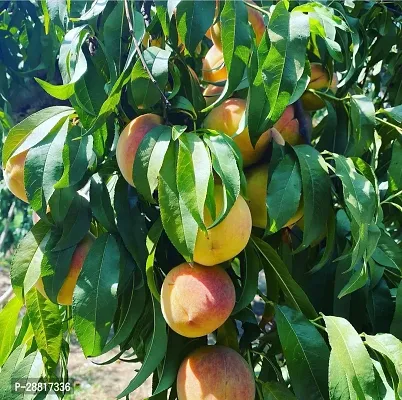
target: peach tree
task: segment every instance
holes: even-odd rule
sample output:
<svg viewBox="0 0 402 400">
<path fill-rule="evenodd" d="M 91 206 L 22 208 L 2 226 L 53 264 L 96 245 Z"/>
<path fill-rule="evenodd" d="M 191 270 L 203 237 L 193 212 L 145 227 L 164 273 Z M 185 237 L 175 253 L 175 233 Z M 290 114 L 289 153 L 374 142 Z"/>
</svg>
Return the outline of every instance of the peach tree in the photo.
<svg viewBox="0 0 402 400">
<path fill-rule="evenodd" d="M 402 7 L 396 2 L 354 1 L 334 2 L 249 0 L 42 1 L 38 2 L 0 1 L 0 119 L 3 142 L 1 150 L 4 184 L 20 200 L 30 205 L 35 223 L 16 248 L 10 272 L 13 296 L 0 311 L 0 400 L 69 397 L 68 359 L 71 339 L 75 334 L 85 356 L 96 362 L 103 355 L 103 363 L 138 362 L 142 365 L 127 378 L 127 386 L 116 398 L 139 398 L 135 391 L 151 376 L 154 400 L 402 399 L 402 145 Z M 12 107 L 20 101 L 18 94 L 28 82 L 51 103 L 14 125 Z M 50 383 L 24 393 L 15 385 Z M 2 210 L 10 206 L 10 194 L 2 200 Z"/>
</svg>

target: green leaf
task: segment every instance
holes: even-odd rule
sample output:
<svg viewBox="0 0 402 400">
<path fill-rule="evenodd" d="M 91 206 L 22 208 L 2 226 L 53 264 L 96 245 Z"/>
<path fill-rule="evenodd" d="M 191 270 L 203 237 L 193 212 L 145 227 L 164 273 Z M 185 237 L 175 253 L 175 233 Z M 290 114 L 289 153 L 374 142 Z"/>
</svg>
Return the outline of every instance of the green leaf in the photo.
<svg viewBox="0 0 402 400">
<path fill-rule="evenodd" d="M 153 307 L 153 330 L 152 335 L 147 346 L 147 352 L 143 364 L 137 374 L 129 384 L 125 390 L 116 397 L 121 399 L 138 388 L 151 374 L 155 370 L 162 360 L 166 353 L 168 341 L 166 330 L 166 324 L 161 311 L 160 304 L 151 296 Z"/>
<path fill-rule="evenodd" d="M 133 173 L 133 178 L 138 192 L 142 194 L 147 201 L 154 203 L 153 194 L 158 185 L 158 179 L 165 155 L 167 151 L 172 135 L 172 128 L 164 125 L 159 125 L 150 130 L 144 137 L 139 146 L 134 160 Z"/>
<path fill-rule="evenodd" d="M 39 278 L 41 273 L 41 263 L 46 244 L 50 236 L 50 227 L 41 219 L 32 229 L 20 242 L 13 259 L 10 272 L 12 286 L 16 296 L 22 300 L 24 295 L 33 287 Z"/>
<path fill-rule="evenodd" d="M 72 257 L 76 247 L 76 245 L 60 251 L 53 251 L 54 246 L 59 239 L 59 235 L 52 235 L 46 246 L 41 265 L 41 273 L 43 285 L 46 294 L 52 302 L 57 303 L 57 297 L 68 275 L 70 268 Z"/>
<path fill-rule="evenodd" d="M 178 140 L 179 144 L 179 148 L 177 162 L 177 185 L 180 197 L 183 202 L 200 228 L 206 230 L 204 223 L 204 206 L 207 194 L 209 180 L 211 173 L 211 161 L 207 150 L 203 141 L 195 133 L 188 133 L 180 136 Z"/>
<path fill-rule="evenodd" d="M 111 202 L 110 196 L 106 184 L 102 180 L 99 174 L 94 174 L 91 179 L 90 192 L 90 202 L 92 211 L 96 219 L 110 232 L 116 232 L 117 229 L 115 223 L 114 211 L 112 207 Z"/>
<path fill-rule="evenodd" d="M 58 19 L 60 21 L 62 26 L 65 27 L 69 18 L 68 17 L 68 5 L 69 3 L 65 0 L 45 0 L 51 20 L 57 23 L 58 23 Z"/>
<path fill-rule="evenodd" d="M 275 314 L 279 336 L 286 361 L 293 388 L 298 398 L 305 398 L 328 399 L 328 384 L 327 380 L 328 372 L 329 350 L 322 336 L 312 324 L 300 312 L 285 306 L 275 306 L 276 313 Z"/>
<path fill-rule="evenodd" d="M 176 16 L 178 32 L 180 37 L 184 43 L 187 50 L 193 55 L 197 47 L 212 24 L 214 20 L 215 10 L 216 4 L 212 1 L 205 1 L 201 2 L 193 0 L 188 1 L 181 1 L 177 8 Z"/>
<path fill-rule="evenodd" d="M 149 230 L 146 240 L 147 247 L 148 251 L 148 255 L 146 265 L 146 274 L 148 286 L 150 291 L 155 298 L 160 302 L 160 293 L 157 286 L 155 279 L 154 270 L 154 264 L 155 256 L 157 245 L 161 236 L 163 229 L 162 223 L 160 218 L 158 218 Z"/>
<path fill-rule="evenodd" d="M 177 185 L 177 152 L 178 142 L 171 142 L 166 153 L 160 173 L 158 190 L 159 194 L 159 202 L 162 222 L 165 230 L 169 238 L 178 251 L 187 259 L 191 259 L 194 251 L 195 243 L 198 230 L 198 226 L 184 202 L 181 198 Z"/>
<path fill-rule="evenodd" d="M 117 2 L 111 13 L 108 16 L 105 21 L 103 29 L 103 39 L 105 46 L 105 52 L 114 62 L 114 67 L 110 68 L 111 80 L 111 85 L 114 85 L 123 68 L 123 61 L 128 50 L 129 34 L 128 26 L 124 8 L 124 2 Z M 142 28 L 144 31 L 144 23 L 143 22 L 135 25 L 137 29 Z M 142 40 L 143 32 L 135 35 L 138 41 Z M 136 18 L 134 22 L 138 22 Z"/>
<path fill-rule="evenodd" d="M 261 265 L 259 257 L 254 246 L 249 242 L 245 249 L 245 253 L 244 262 L 241 262 L 240 266 L 241 276 L 241 290 L 240 294 L 237 299 L 235 306 L 231 314 L 234 315 L 249 305 L 253 300 L 257 292 L 258 286 L 258 282 L 259 272 L 261 268 Z"/>
<path fill-rule="evenodd" d="M 267 196 L 266 200 L 268 211 L 270 225 L 269 226 L 269 231 L 273 233 L 281 229 L 295 214 L 299 206 L 302 187 L 302 181 L 299 166 L 295 158 L 287 154 L 278 165 L 273 172 L 267 191 Z"/>
<path fill-rule="evenodd" d="M 1 370 L 0 391 L 0 400 L 9 400 L 13 397 L 12 388 L 12 377 L 14 372 L 17 368 L 24 358 L 27 348 L 26 344 L 22 344 L 15 349 L 8 358 Z"/>
<path fill-rule="evenodd" d="M 402 105 L 398 105 L 398 106 L 385 109 L 381 109 L 377 112 L 381 112 L 385 114 L 391 118 L 398 123 L 402 124 Z"/>
<path fill-rule="evenodd" d="M 367 150 L 374 140 L 375 118 L 375 109 L 371 99 L 362 95 L 353 95 L 351 98 L 351 117 L 354 146 L 349 151 L 350 155 L 359 156 L 363 154 Z"/>
<path fill-rule="evenodd" d="M 83 14 L 79 19 L 79 20 L 84 21 L 89 20 L 97 16 L 102 13 L 106 6 L 108 2 L 108 0 L 94 0 L 92 4 L 90 9 Z"/>
<path fill-rule="evenodd" d="M 226 0 L 220 16 L 222 44 L 224 63 L 227 69 L 228 77 L 224 88 L 221 94 L 215 102 L 202 111 L 206 112 L 220 104 L 234 92 L 242 80 L 250 58 L 252 42 L 250 32 L 250 28 L 248 24 L 248 17 L 246 5 L 243 1 L 231 0 Z"/>
<path fill-rule="evenodd" d="M 283 262 L 275 250 L 268 244 L 262 240 L 252 235 L 251 239 L 261 257 L 262 262 L 266 264 L 272 270 L 280 288 L 281 288 L 289 305 L 298 310 L 311 320 L 317 317 L 317 313 L 304 292 L 291 276 L 286 265 Z"/>
<path fill-rule="evenodd" d="M 24 183 L 29 201 L 34 211 L 42 210 L 44 214 L 46 211 L 46 205 L 53 194 L 55 189 L 54 185 L 58 182 L 62 175 L 62 153 L 65 140 L 67 135 L 69 122 L 65 116 L 49 134 L 40 142 L 29 150 L 26 159 L 24 169 Z"/>
<path fill-rule="evenodd" d="M 53 303 L 41 295 L 35 287 L 26 294 L 26 303 L 27 311 L 33 330 L 37 346 L 42 355 L 45 365 L 50 365 L 53 369 L 58 362 L 60 356 L 62 340 L 62 319 L 58 305 Z"/>
<path fill-rule="evenodd" d="M 340 155 L 334 155 L 336 168 L 335 171 L 336 175 L 341 179 L 342 183 L 345 202 L 352 216 L 358 224 L 370 224 L 373 219 L 376 205 L 376 201 L 374 189 L 370 181 L 363 176 L 357 173 L 352 160 L 346 158 Z"/>
<path fill-rule="evenodd" d="M 77 126 L 73 126 L 71 130 L 69 131 L 66 142 L 64 146 L 62 154 L 64 170 L 62 175 L 59 180 L 53 187 L 57 189 L 64 188 L 75 185 L 81 181 L 87 171 L 90 162 L 93 154 L 94 140 L 92 136 L 84 135 L 83 129 Z"/>
<path fill-rule="evenodd" d="M 402 396 L 402 342 L 394 336 L 390 334 L 378 334 L 374 336 L 369 335 L 365 335 L 366 344 L 374 350 L 380 353 L 388 360 L 392 363 L 395 368 L 396 373 L 399 381 L 397 387 L 397 392 L 399 396 Z"/>
<path fill-rule="evenodd" d="M 70 115 L 74 112 L 74 109 L 70 107 L 60 106 L 54 106 L 39 111 L 31 115 L 13 127 L 8 134 L 2 150 L 2 163 L 4 167 L 9 158 L 29 149 L 41 141 L 61 119 Z"/>
<path fill-rule="evenodd" d="M 54 221 L 57 225 L 62 226 L 63 223 L 66 216 L 69 211 L 70 207 L 76 196 L 76 191 L 72 188 L 66 188 L 64 189 L 56 189 L 54 193 L 49 202 L 49 207 L 51 210 L 51 214 Z"/>
<path fill-rule="evenodd" d="M 66 249 L 80 242 L 89 231 L 91 219 L 91 212 L 88 201 L 82 196 L 76 193 L 72 202 L 71 203 L 62 225 L 62 236 L 53 249 L 53 251 L 58 251 Z"/>
<path fill-rule="evenodd" d="M 34 78 L 47 93 L 56 98 L 62 100 L 66 100 L 74 94 L 75 83 L 84 75 L 87 70 L 87 62 L 84 54 L 81 48 L 89 34 L 88 27 L 89 26 L 85 25 L 69 30 L 65 36 L 60 48 L 59 59 L 59 67 L 64 85 L 54 85 L 38 78 Z"/>
<path fill-rule="evenodd" d="M 329 212 L 329 217 L 327 223 L 327 230 L 325 248 L 324 252 L 320 260 L 309 272 L 310 274 L 318 272 L 325 265 L 332 259 L 336 242 L 336 228 L 335 213 L 331 208 Z"/>
<path fill-rule="evenodd" d="M 397 290 L 396 295 L 396 304 L 394 316 L 392 322 L 390 329 L 390 333 L 397 337 L 398 339 L 402 340 L 402 283 L 400 283 Z"/>
<path fill-rule="evenodd" d="M 289 103 L 292 95 L 296 88 L 298 80 L 302 79 L 306 57 L 306 47 L 310 36 L 309 23 L 309 17 L 299 12 L 289 13 L 286 8 L 286 3 L 282 1 L 276 5 L 269 22 L 268 31 L 271 44 L 268 54 L 262 66 L 262 77 L 269 107 L 269 113 L 263 128 L 260 128 L 260 132 L 273 125 L 280 117 Z M 252 142 L 256 143 L 258 136 L 253 135 Z"/>
<path fill-rule="evenodd" d="M 116 215 L 117 228 L 123 240 L 125 246 L 141 270 L 145 272 L 145 266 L 148 253 L 146 248 L 146 244 L 147 229 L 145 223 L 145 219 L 139 207 L 139 201 L 134 188 L 133 188 L 127 183 L 123 177 L 120 177 L 116 185 L 114 200 L 114 207 Z"/>
<path fill-rule="evenodd" d="M 14 297 L 3 308 L 0 313 L 0 366 L 2 366 L 7 359 L 12 349 L 16 334 L 16 330 L 18 319 L 19 313 L 23 304 L 18 297 Z"/>
<path fill-rule="evenodd" d="M 388 170 L 388 190 L 390 194 L 392 194 L 400 191 L 402 187 L 402 144 L 397 140 L 395 140 L 392 146 L 392 156 L 390 164 Z"/>
<path fill-rule="evenodd" d="M 21 386 L 25 386 L 28 381 L 32 385 L 39 381 L 43 372 L 44 367 L 42 357 L 40 351 L 35 351 L 31 353 L 19 363 L 12 375 L 12 382 L 17 382 L 21 384 Z M 13 400 L 22 400 L 33 399 L 35 395 L 33 393 L 29 393 L 19 392 L 12 395 Z"/>
<path fill-rule="evenodd" d="M 181 363 L 184 358 L 189 351 L 203 343 L 203 340 L 199 338 L 189 340 L 169 329 L 168 343 L 166 355 L 159 374 L 159 382 L 153 393 L 154 396 L 172 387 L 177 377 L 177 373 Z"/>
<path fill-rule="evenodd" d="M 119 267 L 120 255 L 119 248 L 114 237 L 109 234 L 102 234 L 93 244 L 86 258 L 73 293 L 73 319 L 75 331 L 85 356 L 96 356 L 101 354 L 109 334 L 113 317 L 117 307 L 117 287 L 119 275 Z"/>
<path fill-rule="evenodd" d="M 313 148 L 307 145 L 298 145 L 293 148 L 298 158 L 301 172 L 303 193 L 304 215 L 304 230 L 302 248 L 306 247 L 319 238 L 325 229 L 329 214 L 329 210 L 331 201 L 330 192 L 330 180 L 325 162 L 321 155 Z"/>
<path fill-rule="evenodd" d="M 330 398 L 337 398 L 339 392 L 349 390 L 352 398 L 360 398 L 364 399 L 377 398 L 377 390 L 375 382 L 374 368 L 369 355 L 360 337 L 351 324 L 343 318 L 331 316 L 324 316 L 324 319 L 331 347 L 330 370 L 329 378 Z M 342 381 L 343 387 L 340 384 Z"/>
<path fill-rule="evenodd" d="M 354 269 L 353 275 L 350 278 L 348 282 L 345 286 L 341 291 L 338 296 L 339 299 L 346 295 L 351 293 L 365 286 L 369 279 L 368 268 L 366 262 L 360 262 Z"/>
<path fill-rule="evenodd" d="M 168 65 L 171 51 L 158 48 L 159 47 L 149 47 L 143 53 L 143 57 L 146 64 L 153 77 L 156 81 L 157 85 L 152 82 L 148 73 L 144 68 L 141 61 L 137 60 L 131 73 L 131 89 L 132 97 L 137 107 L 146 108 L 144 109 L 150 108 L 160 101 L 161 97 L 161 94 L 157 86 L 164 92 L 168 81 Z"/>
<path fill-rule="evenodd" d="M 138 321 L 144 309 L 146 298 L 146 288 L 144 282 L 138 285 L 134 279 L 134 274 L 133 274 L 125 290 L 121 295 L 121 300 L 119 304 L 120 312 L 119 320 L 117 326 L 114 326 L 114 336 L 107 342 L 102 351 L 102 353 L 106 353 L 122 343 L 128 338 L 133 329 L 133 328 Z"/>
<path fill-rule="evenodd" d="M 220 214 L 209 228 L 211 228 L 219 224 L 228 214 L 240 193 L 240 189 L 242 176 L 237 159 L 237 155 L 234 149 L 234 145 L 229 145 L 229 139 L 224 137 L 225 133 L 216 135 L 205 136 L 204 140 L 211 152 L 213 169 L 221 179 L 224 190 L 224 203 Z"/>
<path fill-rule="evenodd" d="M 265 382 L 267 383 L 263 383 L 262 387 L 263 397 L 264 395 L 263 400 L 296 400 L 296 398 L 292 392 L 285 386 L 282 384 L 278 382 Z"/>
</svg>

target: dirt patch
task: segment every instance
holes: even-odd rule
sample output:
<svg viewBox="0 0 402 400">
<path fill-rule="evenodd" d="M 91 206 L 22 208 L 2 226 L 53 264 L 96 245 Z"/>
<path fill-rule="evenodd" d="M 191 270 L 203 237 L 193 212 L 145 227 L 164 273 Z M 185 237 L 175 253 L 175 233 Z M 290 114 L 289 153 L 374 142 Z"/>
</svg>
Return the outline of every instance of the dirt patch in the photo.
<svg viewBox="0 0 402 400">
<path fill-rule="evenodd" d="M 75 383 L 75 392 L 68 400 L 110 400 L 114 399 L 124 390 L 141 366 L 140 364 L 117 361 L 111 364 L 99 366 L 84 357 L 78 344 L 73 344 L 70 349 L 69 368 L 70 377 Z M 151 381 L 149 378 L 143 385 L 130 395 L 130 399 L 135 400 L 141 400 L 150 396 L 151 386 Z M 97 362 L 105 361 L 113 357 L 118 351 L 111 351 L 108 355 L 97 358 Z"/>
</svg>

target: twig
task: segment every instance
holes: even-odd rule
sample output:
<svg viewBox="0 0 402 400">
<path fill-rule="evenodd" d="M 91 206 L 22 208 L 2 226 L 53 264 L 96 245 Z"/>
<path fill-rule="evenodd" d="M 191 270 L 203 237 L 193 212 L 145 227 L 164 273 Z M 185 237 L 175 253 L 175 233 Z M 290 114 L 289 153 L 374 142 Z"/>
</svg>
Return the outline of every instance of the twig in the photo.
<svg viewBox="0 0 402 400">
<path fill-rule="evenodd" d="M 0 252 L 2 248 L 8 232 L 11 221 L 12 221 L 15 207 L 15 202 L 14 200 L 10 207 L 8 212 L 6 221 L 4 227 L 4 228 L 0 236 Z"/>
<path fill-rule="evenodd" d="M 125 10 L 127 21 L 128 22 L 130 35 L 131 35 L 138 55 L 144 68 L 146 71 L 151 81 L 156 87 L 160 93 L 166 107 L 170 107 L 170 103 L 159 86 L 157 82 L 150 71 L 144 59 L 142 54 L 138 43 L 135 37 L 134 32 L 133 24 L 130 13 L 128 4 L 128 0 L 124 0 Z"/>
<path fill-rule="evenodd" d="M 10 286 L 2 296 L 1 294 L 0 301 L 0 306 L 6 303 L 8 300 L 13 294 L 13 288 Z"/>
</svg>

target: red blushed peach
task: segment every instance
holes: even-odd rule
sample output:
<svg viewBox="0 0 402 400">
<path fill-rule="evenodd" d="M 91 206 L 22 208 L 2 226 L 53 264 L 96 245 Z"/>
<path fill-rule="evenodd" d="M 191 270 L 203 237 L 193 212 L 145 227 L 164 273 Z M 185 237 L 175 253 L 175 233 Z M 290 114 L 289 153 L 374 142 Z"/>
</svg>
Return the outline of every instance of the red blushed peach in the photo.
<svg viewBox="0 0 402 400">
<path fill-rule="evenodd" d="M 211 110 L 211 111 L 204 120 L 203 126 L 208 129 L 213 129 L 224 133 L 229 136 L 233 136 L 237 131 L 246 108 L 246 101 L 238 98 L 232 98 L 225 101 L 217 107 Z M 253 147 L 250 138 L 248 127 L 247 127 L 239 134 L 232 138 L 239 148 L 243 158 L 244 166 L 248 166 L 257 162 L 261 159 L 268 146 L 271 136 L 269 131 L 264 132 L 259 139 L 255 147 Z"/>
<path fill-rule="evenodd" d="M 221 346 L 205 346 L 195 351 L 185 358 L 180 367 L 177 378 L 177 392 L 179 400 L 254 400 L 255 396 L 255 382 L 253 372 L 244 359 L 233 349 Z"/>
<path fill-rule="evenodd" d="M 225 81 L 228 75 L 227 70 L 224 64 L 224 60 L 222 51 L 217 48 L 216 46 L 212 46 L 208 51 L 204 58 L 202 62 L 202 77 L 204 81 L 212 83 L 221 82 Z"/>
<path fill-rule="evenodd" d="M 330 90 L 333 94 L 336 92 L 338 81 L 336 74 L 333 74 L 333 77 L 331 83 L 330 82 L 328 71 L 321 64 L 315 63 L 311 63 L 311 77 L 309 85 L 308 84 L 307 89 L 321 90 L 323 89 Z M 308 111 L 314 111 L 325 107 L 325 102 L 317 95 L 313 93 L 306 91 L 301 98 L 304 109 Z"/>
<path fill-rule="evenodd" d="M 276 122 L 274 126 L 282 136 L 286 142 L 293 146 L 304 143 L 303 137 L 301 135 L 299 131 L 299 122 L 295 115 L 295 110 L 293 105 L 289 105 L 285 110 L 280 119 Z"/>
<path fill-rule="evenodd" d="M 133 165 L 137 150 L 144 136 L 153 128 L 163 123 L 163 119 L 159 116 L 155 114 L 144 114 L 131 121 L 124 129 L 120 136 L 117 144 L 116 153 L 117 162 L 120 170 L 124 178 L 131 186 L 135 186 L 133 180 Z"/>
<path fill-rule="evenodd" d="M 68 274 L 58 294 L 57 300 L 58 304 L 65 305 L 71 305 L 72 303 L 73 292 L 83 265 L 93 243 L 96 238 L 89 232 L 84 238 L 77 246 L 73 254 Z M 47 298 L 44 288 L 42 278 L 37 281 L 36 286 L 40 293 Z"/>
<path fill-rule="evenodd" d="M 176 332 L 185 337 L 200 337 L 211 333 L 224 323 L 230 315 L 234 307 L 235 301 L 235 291 L 234 286 L 228 274 L 220 266 L 207 267 L 194 263 L 193 266 L 187 263 L 183 263 L 171 270 L 167 275 L 163 283 L 161 293 L 161 304 L 164 317 L 169 326 Z"/>
<path fill-rule="evenodd" d="M 27 194 L 26 196 L 24 181 L 24 166 L 28 150 L 25 151 L 10 158 L 7 162 L 3 172 L 6 185 L 11 192 L 18 198 L 27 203 L 28 203 Z"/>
<path fill-rule="evenodd" d="M 224 219 L 217 225 L 210 229 L 206 233 L 199 229 L 196 240 L 193 258 L 195 262 L 209 266 L 216 265 L 231 259 L 241 252 L 247 244 L 250 237 L 252 226 L 251 214 L 246 202 L 243 197 L 239 195 L 230 211 Z M 224 202 L 224 195 L 222 186 L 217 184 L 215 188 L 214 196 L 216 209 L 216 215 L 219 215 L 223 208 Z M 214 223 L 207 208 L 205 208 L 204 222 L 207 227 Z"/>
</svg>

